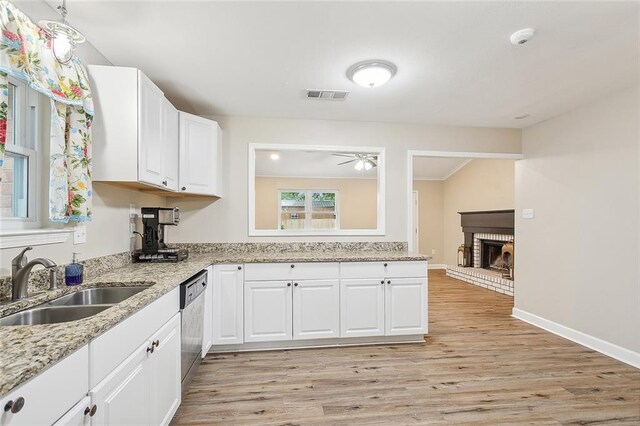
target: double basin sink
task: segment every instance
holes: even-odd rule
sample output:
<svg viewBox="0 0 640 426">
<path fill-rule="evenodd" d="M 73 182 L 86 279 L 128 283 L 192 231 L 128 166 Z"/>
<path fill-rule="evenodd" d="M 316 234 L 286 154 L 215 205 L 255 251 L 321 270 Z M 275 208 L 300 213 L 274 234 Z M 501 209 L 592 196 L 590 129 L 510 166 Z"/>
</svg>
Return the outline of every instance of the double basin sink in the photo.
<svg viewBox="0 0 640 426">
<path fill-rule="evenodd" d="M 149 286 L 110 287 L 90 288 L 65 295 L 41 305 L 0 318 L 0 326 L 23 325 L 50 324 L 79 320 L 92 316 L 101 312 L 116 304 L 121 302 L 149 287 Z"/>
</svg>

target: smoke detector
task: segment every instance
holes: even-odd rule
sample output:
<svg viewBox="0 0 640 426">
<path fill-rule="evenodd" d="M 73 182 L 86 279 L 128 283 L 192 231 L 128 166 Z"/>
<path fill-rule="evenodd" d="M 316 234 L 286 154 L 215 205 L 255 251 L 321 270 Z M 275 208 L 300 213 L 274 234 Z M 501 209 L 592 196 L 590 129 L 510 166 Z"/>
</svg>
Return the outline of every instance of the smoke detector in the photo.
<svg viewBox="0 0 640 426">
<path fill-rule="evenodd" d="M 527 28 L 516 31 L 510 37 L 510 42 L 514 45 L 521 45 L 526 43 L 535 35 L 535 30 L 531 28 Z"/>
<path fill-rule="evenodd" d="M 306 98 L 308 99 L 331 100 L 342 101 L 346 99 L 350 92 L 349 91 L 339 90 L 315 89 L 306 89 Z"/>
</svg>

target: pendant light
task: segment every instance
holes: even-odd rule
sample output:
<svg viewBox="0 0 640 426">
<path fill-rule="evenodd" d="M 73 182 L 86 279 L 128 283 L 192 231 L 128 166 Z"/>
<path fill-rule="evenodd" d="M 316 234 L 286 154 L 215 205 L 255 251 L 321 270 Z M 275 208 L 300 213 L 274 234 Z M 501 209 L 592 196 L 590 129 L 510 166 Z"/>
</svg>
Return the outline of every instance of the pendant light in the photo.
<svg viewBox="0 0 640 426">
<path fill-rule="evenodd" d="M 68 12 L 66 6 L 66 0 L 62 0 L 62 5 L 57 7 L 57 9 L 62 17 L 62 21 L 40 20 L 38 24 L 48 35 L 52 43 L 52 52 L 55 59 L 62 64 L 68 64 L 73 59 L 76 44 L 82 43 L 86 40 L 82 33 L 69 25 L 66 21 L 66 16 Z"/>
</svg>

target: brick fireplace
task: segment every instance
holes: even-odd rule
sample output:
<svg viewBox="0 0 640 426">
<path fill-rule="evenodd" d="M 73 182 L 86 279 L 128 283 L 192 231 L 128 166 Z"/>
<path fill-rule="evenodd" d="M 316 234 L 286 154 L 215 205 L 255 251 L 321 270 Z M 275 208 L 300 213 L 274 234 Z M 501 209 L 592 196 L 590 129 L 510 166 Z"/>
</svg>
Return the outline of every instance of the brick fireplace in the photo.
<svg viewBox="0 0 640 426">
<path fill-rule="evenodd" d="M 464 234 L 464 243 L 458 250 L 459 256 L 458 265 L 451 265 L 447 267 L 447 275 L 457 278 L 475 285 L 509 295 L 513 295 L 513 279 L 515 272 L 515 260 L 514 225 L 515 221 L 514 210 L 500 210 L 496 211 L 486 211 L 460 212 L 462 229 Z"/>
</svg>

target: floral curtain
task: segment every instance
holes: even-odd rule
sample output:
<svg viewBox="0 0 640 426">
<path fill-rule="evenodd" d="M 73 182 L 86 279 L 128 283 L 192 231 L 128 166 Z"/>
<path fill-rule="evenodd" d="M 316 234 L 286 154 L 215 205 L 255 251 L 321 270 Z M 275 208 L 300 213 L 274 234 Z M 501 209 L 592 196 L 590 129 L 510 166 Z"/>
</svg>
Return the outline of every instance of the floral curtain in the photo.
<svg viewBox="0 0 640 426">
<path fill-rule="evenodd" d="M 90 125 L 93 115 L 93 104 L 86 71 L 82 63 L 75 56 L 69 64 L 60 64 L 54 57 L 51 50 L 51 41 L 45 32 L 12 4 L 5 0 L 0 0 L 0 72 L 25 81 L 35 90 L 51 98 L 52 105 L 50 175 L 50 219 L 57 222 L 80 221 L 91 220 L 91 140 Z M 0 93 L 7 80 L 0 75 Z M 0 127 L 2 125 L 2 110 L 0 106 Z M 2 101 L 2 94 L 0 94 L 0 105 Z"/>
</svg>

